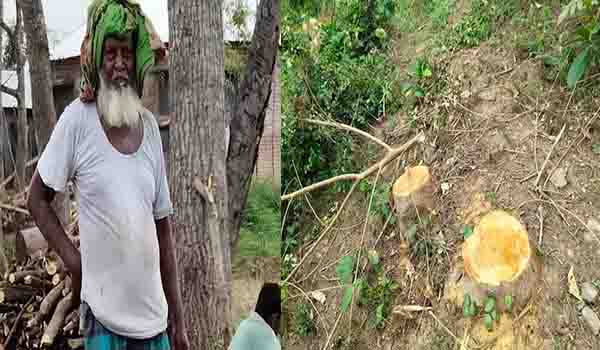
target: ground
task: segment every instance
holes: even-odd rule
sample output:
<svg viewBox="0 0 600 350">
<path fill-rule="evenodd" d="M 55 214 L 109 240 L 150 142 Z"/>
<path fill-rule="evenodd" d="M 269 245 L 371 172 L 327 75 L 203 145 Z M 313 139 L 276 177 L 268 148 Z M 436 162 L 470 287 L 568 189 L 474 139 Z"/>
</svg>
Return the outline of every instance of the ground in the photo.
<svg viewBox="0 0 600 350">
<path fill-rule="evenodd" d="M 286 302 L 288 332 L 284 340 L 286 349 L 342 349 L 464 349 L 483 348 L 491 340 L 490 349 L 599 349 L 600 343 L 579 315 L 577 299 L 568 293 L 567 274 L 572 266 L 578 283 L 599 281 L 600 277 L 600 230 L 594 231 L 594 220 L 600 220 L 600 155 L 593 151 L 594 144 L 600 143 L 600 122 L 597 84 L 593 80 L 583 84 L 573 94 L 561 83 L 549 76 L 540 58 L 524 58 L 514 39 L 515 27 L 507 27 L 476 47 L 431 55 L 433 33 L 426 29 L 411 33 L 399 33 L 394 45 L 393 58 L 398 65 L 406 65 L 417 56 L 425 55 L 434 68 L 434 77 L 447 85 L 441 93 L 427 96 L 409 116 L 404 112 L 390 117 L 371 133 L 392 145 L 401 145 L 420 131 L 425 132 L 425 142 L 412 148 L 385 170 L 378 182 L 389 187 L 408 165 L 426 164 L 438 182 L 435 213 L 423 224 L 419 224 L 410 248 L 402 244 L 401 233 L 395 225 L 385 225 L 385 217 L 368 211 L 369 193 L 355 192 L 334 225 L 289 281 L 289 298 Z M 492 334 L 484 329 L 481 318 L 464 318 L 462 307 L 447 300 L 447 286 L 459 259 L 466 217 L 482 203 L 511 212 L 526 227 L 532 243 L 541 256 L 543 269 L 537 294 L 510 317 L 504 314 Z M 358 275 L 372 280 L 368 292 L 384 290 L 374 307 L 387 302 L 392 306 L 413 305 L 431 307 L 431 311 L 407 312 L 382 318 L 379 328 L 370 327 L 372 317 L 379 318 L 373 305 L 357 306 L 344 314 L 339 310 L 345 290 L 335 270 L 342 258 L 360 248 L 377 253 L 383 272 L 360 270 Z M 319 236 L 345 196 L 313 193 L 311 199 L 315 212 L 325 224 L 309 234 Z M 468 1 L 460 1 L 455 17 L 468 13 Z M 313 243 L 301 247 L 296 257 L 299 262 L 305 256 Z M 300 227 L 310 227 L 318 220 L 306 215 Z M 369 266 L 363 251 L 360 266 Z M 539 185 L 543 191 L 535 189 L 540 171 Z M 302 305 L 308 306 L 308 312 L 300 312 Z M 323 304 L 316 299 L 325 296 Z M 313 326 L 314 332 L 303 331 Z M 383 151 L 373 158 L 382 158 Z M 363 233 L 366 217 L 369 221 Z M 597 305 L 592 308 L 600 313 Z"/>
</svg>

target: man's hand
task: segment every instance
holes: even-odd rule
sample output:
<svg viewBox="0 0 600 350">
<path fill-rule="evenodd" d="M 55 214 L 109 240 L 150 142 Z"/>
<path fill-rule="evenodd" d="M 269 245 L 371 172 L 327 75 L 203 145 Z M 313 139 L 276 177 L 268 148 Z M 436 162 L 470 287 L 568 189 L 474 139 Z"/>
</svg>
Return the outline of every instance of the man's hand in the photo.
<svg viewBox="0 0 600 350">
<path fill-rule="evenodd" d="M 171 345 L 171 350 L 189 350 L 189 341 L 187 335 L 187 331 L 184 322 L 178 315 L 177 317 L 174 317 L 174 321 L 169 325 L 169 337 Z"/>
<path fill-rule="evenodd" d="M 73 297 L 72 301 L 74 306 L 79 306 L 80 301 L 81 279 L 81 258 L 80 253 L 69 238 L 63 228 L 51 204 L 54 198 L 55 194 L 53 189 L 45 185 L 36 169 L 31 182 L 27 203 L 28 208 L 43 236 L 48 242 L 50 247 L 54 249 L 62 259 L 71 275 Z"/>
<path fill-rule="evenodd" d="M 156 225 L 160 254 L 160 269 L 163 286 L 168 305 L 169 313 L 169 335 L 173 350 L 189 350 L 189 343 L 183 315 L 184 315 L 178 280 L 177 263 L 175 255 L 175 250 L 172 238 L 169 217 L 156 221 Z"/>
</svg>

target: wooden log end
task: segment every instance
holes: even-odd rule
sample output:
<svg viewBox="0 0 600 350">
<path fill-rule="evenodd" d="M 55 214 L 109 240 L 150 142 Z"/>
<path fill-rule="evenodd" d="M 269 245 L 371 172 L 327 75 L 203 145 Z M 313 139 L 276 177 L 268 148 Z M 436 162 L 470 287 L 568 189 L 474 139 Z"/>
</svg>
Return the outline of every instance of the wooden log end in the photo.
<svg viewBox="0 0 600 350">
<path fill-rule="evenodd" d="M 501 210 L 495 210 L 485 215 L 475 227 L 473 233 L 464 242 L 460 257 L 462 261 L 449 276 L 449 282 L 446 286 L 445 294 L 450 296 L 458 306 L 462 306 L 463 300 L 466 293 L 479 306 L 483 306 L 489 296 L 495 296 L 498 311 L 520 310 L 527 304 L 541 282 L 542 268 L 542 263 L 539 256 L 533 250 L 533 246 L 523 225 L 516 218 Z M 459 283 L 450 281 L 462 272 L 465 273 Z M 506 298 L 512 300 L 510 307 L 505 302 Z"/>
</svg>

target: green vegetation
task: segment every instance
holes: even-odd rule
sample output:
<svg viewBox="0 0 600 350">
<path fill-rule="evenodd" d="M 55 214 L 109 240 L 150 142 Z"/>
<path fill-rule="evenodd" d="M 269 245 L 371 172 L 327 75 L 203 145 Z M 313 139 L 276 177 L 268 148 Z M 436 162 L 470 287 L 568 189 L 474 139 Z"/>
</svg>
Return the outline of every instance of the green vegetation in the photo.
<svg viewBox="0 0 600 350">
<path fill-rule="evenodd" d="M 314 318 L 310 306 L 304 303 L 301 303 L 296 306 L 293 317 L 293 332 L 297 335 L 303 337 L 313 335 L 316 331 L 316 327 L 314 322 Z"/>
<path fill-rule="evenodd" d="M 249 192 L 247 206 L 245 212 L 245 217 L 241 228 L 238 255 L 242 257 L 279 256 L 281 248 L 281 239 L 280 235 L 281 225 L 281 203 L 279 197 L 280 192 L 277 187 L 268 182 L 256 181 L 252 186 Z"/>
</svg>

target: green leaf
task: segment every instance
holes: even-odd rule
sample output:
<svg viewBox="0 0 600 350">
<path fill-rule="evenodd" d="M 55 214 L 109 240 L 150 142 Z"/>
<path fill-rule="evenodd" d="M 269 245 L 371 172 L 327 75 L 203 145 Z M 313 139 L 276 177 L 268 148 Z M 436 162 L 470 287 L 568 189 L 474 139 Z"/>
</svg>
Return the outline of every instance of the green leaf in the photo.
<svg viewBox="0 0 600 350">
<path fill-rule="evenodd" d="M 475 311 L 474 304 L 469 294 L 465 294 L 463 302 L 463 315 L 466 317 L 471 317 L 475 315 Z"/>
<path fill-rule="evenodd" d="M 346 286 L 345 290 L 341 305 L 341 310 L 344 314 L 347 311 L 352 301 L 353 294 L 354 290 L 353 286 Z"/>
<path fill-rule="evenodd" d="M 376 310 L 376 324 L 378 325 L 382 323 L 385 319 L 384 312 L 384 304 L 379 304 Z"/>
<path fill-rule="evenodd" d="M 377 251 L 373 250 L 369 252 L 369 260 L 371 264 L 371 265 L 375 267 L 379 265 L 380 261 L 379 255 L 378 255 Z"/>
<path fill-rule="evenodd" d="M 484 314 L 484 324 L 488 331 L 491 331 L 493 327 L 493 320 L 491 315 L 489 314 Z"/>
<path fill-rule="evenodd" d="M 560 65 L 561 61 L 560 58 L 552 56 L 547 56 L 545 57 L 544 57 L 543 61 L 546 66 L 556 66 Z"/>
<path fill-rule="evenodd" d="M 416 239 L 417 225 L 415 224 L 411 224 L 413 225 L 410 225 L 407 231 L 407 238 L 410 243 L 414 242 Z"/>
<path fill-rule="evenodd" d="M 569 87 L 573 88 L 578 81 L 582 78 L 589 64 L 590 60 L 590 46 L 581 52 L 575 59 L 570 67 L 568 74 L 567 81 Z"/>
<path fill-rule="evenodd" d="M 484 310 L 486 313 L 491 313 L 494 309 L 495 311 L 495 305 L 496 301 L 494 297 L 487 297 L 485 305 Z"/>
<path fill-rule="evenodd" d="M 506 295 L 504 298 L 504 302 L 508 310 L 511 311 L 512 309 L 513 302 L 513 298 L 512 295 Z"/>
<path fill-rule="evenodd" d="M 429 68 L 425 68 L 423 71 L 423 77 L 431 77 L 432 75 L 432 70 Z"/>
<path fill-rule="evenodd" d="M 415 94 L 415 96 L 420 97 L 424 97 L 425 95 L 425 91 L 421 88 L 417 86 L 417 87 L 414 88 Z"/>
<path fill-rule="evenodd" d="M 495 308 L 491 313 L 490 315 L 491 315 L 493 320 L 498 320 L 497 316 L 497 312 Z"/>
<path fill-rule="evenodd" d="M 351 283 L 353 278 L 353 274 L 355 259 L 353 256 L 348 255 L 348 256 L 343 257 L 336 267 L 336 271 L 339 279 L 345 284 Z"/>
<path fill-rule="evenodd" d="M 465 240 L 473 234 L 473 227 L 471 226 L 465 226 L 463 231 L 463 235 Z"/>
<path fill-rule="evenodd" d="M 595 154 L 599 154 L 600 156 L 600 143 L 596 144 L 593 144 L 592 147 L 592 152 Z"/>
</svg>

